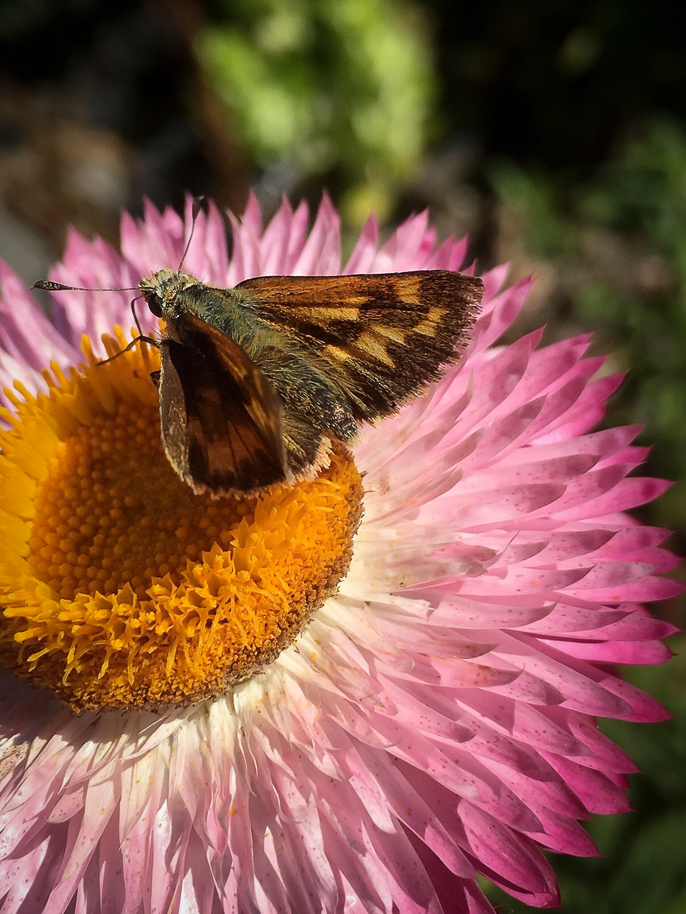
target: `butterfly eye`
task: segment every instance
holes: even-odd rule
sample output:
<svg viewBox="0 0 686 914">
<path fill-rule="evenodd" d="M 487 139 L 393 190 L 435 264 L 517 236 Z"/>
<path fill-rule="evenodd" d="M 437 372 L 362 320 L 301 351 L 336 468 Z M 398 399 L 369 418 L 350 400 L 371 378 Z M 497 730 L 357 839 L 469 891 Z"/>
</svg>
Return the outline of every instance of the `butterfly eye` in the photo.
<svg viewBox="0 0 686 914">
<path fill-rule="evenodd" d="M 154 292 L 150 292 L 145 295 L 146 301 L 153 315 L 159 318 L 163 316 L 163 303 L 161 298 Z"/>
</svg>

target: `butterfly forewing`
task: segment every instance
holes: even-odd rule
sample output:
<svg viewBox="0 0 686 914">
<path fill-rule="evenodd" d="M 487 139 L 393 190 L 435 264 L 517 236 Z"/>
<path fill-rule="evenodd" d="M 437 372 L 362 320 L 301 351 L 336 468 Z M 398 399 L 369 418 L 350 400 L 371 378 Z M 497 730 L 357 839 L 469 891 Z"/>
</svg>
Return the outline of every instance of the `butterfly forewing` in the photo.
<svg viewBox="0 0 686 914">
<path fill-rule="evenodd" d="M 283 441 L 280 401 L 263 374 L 242 349 L 221 331 L 192 314 L 185 313 L 175 321 L 174 339 L 163 338 L 161 343 L 160 406 L 162 437 L 167 456 L 179 475 L 197 492 L 206 490 L 219 494 L 234 490 L 247 491 L 290 479 Z"/>
<path fill-rule="evenodd" d="M 356 421 L 372 420 L 391 413 L 418 393 L 426 384 L 440 375 L 441 366 L 458 358 L 476 314 L 484 283 L 479 279 L 450 271 L 428 270 L 405 273 L 310 277 L 261 277 L 243 281 L 236 290 L 249 293 L 257 304 L 259 317 L 273 325 L 280 332 L 314 351 L 346 394 Z"/>
</svg>

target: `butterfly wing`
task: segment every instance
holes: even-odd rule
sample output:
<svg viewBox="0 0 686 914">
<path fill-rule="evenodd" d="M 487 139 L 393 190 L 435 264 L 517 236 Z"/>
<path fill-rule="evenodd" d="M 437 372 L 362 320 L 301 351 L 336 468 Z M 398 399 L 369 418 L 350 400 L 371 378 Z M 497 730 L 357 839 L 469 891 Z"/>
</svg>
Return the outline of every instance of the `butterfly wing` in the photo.
<svg viewBox="0 0 686 914">
<path fill-rule="evenodd" d="M 475 319 L 483 292 L 481 279 L 446 270 L 426 270 L 417 272 L 341 276 L 259 277 L 241 282 L 235 290 L 249 295 L 258 306 L 259 317 L 316 354 L 345 392 L 356 420 L 372 420 L 391 413 L 420 393 L 428 383 L 440 376 L 442 366 L 457 360 L 468 339 L 468 332 Z"/>
<path fill-rule="evenodd" d="M 166 454 L 177 473 L 197 492 L 208 491 L 220 495 L 233 490 L 248 491 L 290 479 L 283 442 L 280 401 L 264 375 L 240 347 L 221 331 L 192 314 L 185 313 L 173 322 L 173 338 L 161 339 L 160 408 L 162 439 Z"/>
</svg>

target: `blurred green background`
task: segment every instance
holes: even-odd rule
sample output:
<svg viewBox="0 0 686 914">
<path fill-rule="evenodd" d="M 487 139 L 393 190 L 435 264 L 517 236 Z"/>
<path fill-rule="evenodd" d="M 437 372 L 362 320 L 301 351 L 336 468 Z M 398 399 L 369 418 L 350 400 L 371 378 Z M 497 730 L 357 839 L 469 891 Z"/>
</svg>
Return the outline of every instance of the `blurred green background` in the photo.
<svg viewBox="0 0 686 914">
<path fill-rule="evenodd" d="M 595 331 L 594 352 L 611 353 L 610 368 L 629 372 L 613 402 L 607 424 L 643 422 L 642 442 L 655 444 L 648 469 L 677 483 L 657 504 L 642 510 L 642 520 L 677 530 L 671 545 L 683 554 L 686 543 L 686 45 L 678 4 L 636 0 L 464 3 L 447 0 L 148 0 L 1 0 L 0 5 L 0 254 L 32 283 L 60 253 L 68 224 L 116 243 L 121 208 L 140 213 L 142 196 L 179 207 L 187 189 L 240 212 L 252 187 L 268 215 L 284 195 L 317 203 L 325 187 L 343 214 L 348 247 L 371 208 L 388 227 L 427 205 L 442 235 L 469 233 L 480 270 L 510 260 L 513 281 L 533 271 L 537 282 L 517 332 L 548 323 L 548 341 L 588 329 Z M 686 914 L 686 700 L 686 665 L 680 657 L 665 667 L 628 674 L 667 704 L 677 719 L 650 728 L 610 723 L 605 728 L 635 759 L 645 774 L 631 781 L 634 813 L 590 823 L 603 857 L 591 860 L 556 860 L 566 912 L 577 914 Z M 530 910 L 491 889 L 487 890 L 502 914 Z M 683 626 L 684 602 L 675 601 L 656 612 Z"/>
</svg>

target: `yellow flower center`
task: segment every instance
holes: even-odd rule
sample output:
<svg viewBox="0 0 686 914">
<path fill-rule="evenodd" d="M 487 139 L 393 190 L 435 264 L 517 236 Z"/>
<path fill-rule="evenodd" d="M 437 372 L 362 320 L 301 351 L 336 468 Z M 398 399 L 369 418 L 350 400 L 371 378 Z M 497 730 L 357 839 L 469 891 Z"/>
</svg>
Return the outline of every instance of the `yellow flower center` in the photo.
<svg viewBox="0 0 686 914">
<path fill-rule="evenodd" d="M 260 496 L 210 498 L 196 494 L 175 475 L 164 454 L 160 439 L 157 394 L 149 373 L 159 366 L 157 352 L 144 344 L 100 365 L 85 341 L 87 365 L 65 377 L 56 365 L 44 373 L 50 393 L 33 396 L 16 383 L 21 399 L 8 391 L 17 412 L 1 411 L 11 428 L 0 435 L 0 660 L 22 680 L 42 684 L 76 710 L 184 704 L 225 691 L 234 683 L 260 671 L 288 645 L 347 572 L 362 507 L 362 480 L 347 450 L 335 449 L 330 465 L 311 481 L 272 487 Z M 118 342 L 108 340 L 109 352 L 117 352 L 125 340 L 118 330 Z"/>
</svg>

